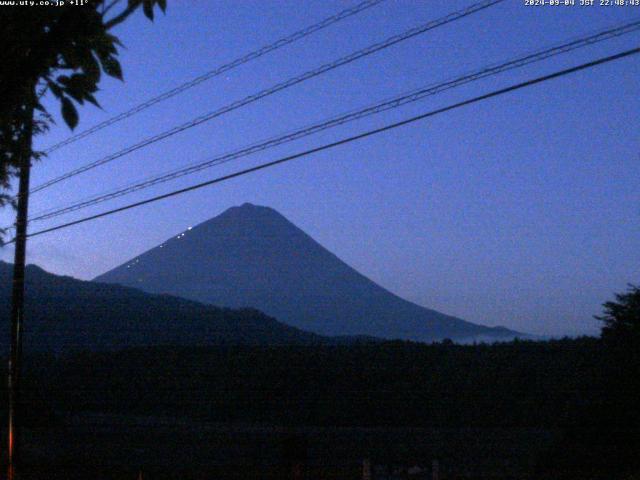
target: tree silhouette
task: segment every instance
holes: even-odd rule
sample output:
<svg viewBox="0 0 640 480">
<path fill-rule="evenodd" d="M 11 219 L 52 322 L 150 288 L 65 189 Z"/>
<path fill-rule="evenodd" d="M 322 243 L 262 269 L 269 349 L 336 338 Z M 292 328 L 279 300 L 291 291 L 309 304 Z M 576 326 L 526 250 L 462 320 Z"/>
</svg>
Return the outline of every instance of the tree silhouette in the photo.
<svg viewBox="0 0 640 480">
<path fill-rule="evenodd" d="M 617 301 L 609 301 L 603 304 L 604 310 L 604 315 L 594 317 L 604 323 L 601 331 L 603 340 L 621 344 L 634 345 L 638 345 L 640 338 L 640 287 L 630 284 L 627 293 L 620 293 L 615 295 Z"/>
<path fill-rule="evenodd" d="M 119 79 L 123 78 L 122 69 L 117 59 L 120 42 L 110 31 L 141 7 L 148 19 L 153 20 L 155 5 L 165 12 L 166 0 L 94 0 L 79 5 L 49 6 L 6 6 L 0 9 L 0 117 L 0 207 L 16 203 L 9 192 L 11 178 L 18 175 L 22 158 L 26 155 L 33 160 L 43 155 L 31 151 L 31 137 L 45 131 L 54 121 L 39 100 L 49 92 L 59 101 L 63 121 L 73 130 L 80 119 L 76 107 L 87 102 L 100 106 L 95 96 L 102 73 Z M 0 230 L 0 241 L 3 234 Z"/>
<path fill-rule="evenodd" d="M 0 77 L 0 207 L 10 203 L 17 208 L 11 307 L 11 341 L 8 383 L 9 403 L 8 442 L 8 479 L 13 480 L 21 468 L 20 455 L 22 415 L 21 389 L 22 325 L 24 321 L 24 288 L 30 170 L 33 159 L 42 156 L 32 151 L 33 136 L 46 130 L 53 120 L 42 104 L 40 99 L 49 91 L 59 100 L 63 120 L 73 130 L 80 119 L 75 105 L 87 101 L 99 106 L 95 96 L 102 73 L 122 80 L 122 69 L 117 59 L 119 39 L 108 32 L 141 7 L 148 18 L 153 19 L 155 5 L 164 11 L 166 7 L 166 0 L 114 0 L 93 0 L 57 5 L 5 5 L 0 12 L 0 43 L 3 48 L 0 57 L 1 72 Z M 7 193 L 12 176 L 19 177 L 18 196 L 12 197 Z M 0 229 L 0 242 L 6 233 Z"/>
</svg>

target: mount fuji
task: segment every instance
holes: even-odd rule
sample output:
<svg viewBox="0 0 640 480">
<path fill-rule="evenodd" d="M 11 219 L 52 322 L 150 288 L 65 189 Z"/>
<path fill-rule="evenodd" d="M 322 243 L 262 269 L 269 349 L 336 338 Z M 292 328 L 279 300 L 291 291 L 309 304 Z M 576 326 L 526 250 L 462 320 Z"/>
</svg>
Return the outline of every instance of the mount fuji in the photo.
<svg viewBox="0 0 640 480">
<path fill-rule="evenodd" d="M 227 210 L 213 218 L 170 238 L 162 244 L 97 277 L 95 281 L 119 284 L 158 294 L 168 294 L 223 307 L 238 308 L 253 307 L 291 326 L 322 335 L 359 335 L 429 342 L 448 338 L 463 342 L 478 340 L 508 340 L 519 334 L 503 327 L 490 327 L 468 322 L 407 301 L 378 285 L 346 264 L 275 210 L 247 203 Z"/>
</svg>

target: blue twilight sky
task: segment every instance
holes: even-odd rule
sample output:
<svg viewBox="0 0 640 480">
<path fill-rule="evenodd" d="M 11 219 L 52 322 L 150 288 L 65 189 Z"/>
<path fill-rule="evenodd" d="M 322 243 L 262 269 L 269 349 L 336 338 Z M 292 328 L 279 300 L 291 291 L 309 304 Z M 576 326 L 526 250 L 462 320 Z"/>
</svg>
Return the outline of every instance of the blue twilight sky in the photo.
<svg viewBox="0 0 640 480">
<path fill-rule="evenodd" d="M 598 326 L 592 315 L 601 312 L 600 304 L 631 282 L 639 282 L 640 262 L 640 58 L 634 57 L 438 116 L 413 125 L 196 192 L 29 240 L 28 259 L 53 272 L 89 279 L 154 246 L 178 232 L 244 202 L 272 206 L 353 267 L 396 294 L 420 304 L 476 322 L 540 334 L 595 333 Z M 523 0 L 508 0 L 502 4 L 430 32 L 274 95 L 32 196 L 31 212 L 71 202 L 395 95 L 640 16 L 640 7 L 526 7 Z M 121 56 L 126 82 L 105 79 L 98 97 L 105 110 L 81 108 L 81 130 L 215 67 L 357 2 L 329 0 L 170 0 L 167 14 L 150 23 L 140 14 L 116 31 L 126 47 Z M 58 151 L 33 169 L 34 185 L 249 94 L 409 28 L 471 4 L 471 0 L 391 0 L 217 78 L 86 139 Z M 348 125 L 87 210 L 31 226 L 38 229 L 174 189 L 314 146 L 555 70 L 640 45 L 640 34 L 636 33 L 506 74 L 486 79 L 400 109 Z M 70 134 L 60 119 L 50 133 L 36 140 L 44 148 Z M 0 213 L 2 224 L 12 221 L 8 210 Z M 0 258 L 11 260 L 11 249 L 3 250 Z"/>
</svg>

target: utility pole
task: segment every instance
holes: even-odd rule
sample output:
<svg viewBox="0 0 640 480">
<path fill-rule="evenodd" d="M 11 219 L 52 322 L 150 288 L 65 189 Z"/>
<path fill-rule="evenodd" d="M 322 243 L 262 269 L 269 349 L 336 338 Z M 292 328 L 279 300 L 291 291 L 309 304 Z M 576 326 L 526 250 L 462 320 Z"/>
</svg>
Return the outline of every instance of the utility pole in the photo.
<svg viewBox="0 0 640 480">
<path fill-rule="evenodd" d="M 29 105 L 25 107 L 24 118 L 20 140 L 19 181 L 14 258 L 11 313 L 11 347 L 9 362 L 8 390 L 9 394 L 8 445 L 8 480 L 16 480 L 20 459 L 21 435 L 21 423 L 22 411 L 20 399 L 20 386 L 22 362 L 22 326 L 24 318 L 24 286 L 26 255 L 26 248 L 29 186 L 32 155 L 33 118 L 35 97 L 35 88 L 32 88 Z"/>
</svg>

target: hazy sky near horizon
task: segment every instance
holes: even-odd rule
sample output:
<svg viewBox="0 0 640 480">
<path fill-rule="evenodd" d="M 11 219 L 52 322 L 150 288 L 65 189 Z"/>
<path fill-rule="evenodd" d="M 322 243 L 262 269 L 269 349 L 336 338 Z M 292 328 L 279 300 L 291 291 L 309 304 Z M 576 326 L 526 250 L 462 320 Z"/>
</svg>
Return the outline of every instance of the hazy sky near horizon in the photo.
<svg viewBox="0 0 640 480">
<path fill-rule="evenodd" d="M 416 124 L 208 188 L 30 240 L 27 260 L 55 273 L 89 279 L 164 241 L 173 235 L 245 201 L 273 207 L 354 268 L 405 299 L 478 323 L 505 326 L 530 333 L 555 335 L 597 332 L 600 304 L 639 279 L 640 265 L 640 58 L 633 57 L 444 114 Z M 32 196 L 31 212 L 66 204 L 393 96 L 610 26 L 640 18 L 640 7 L 526 7 L 523 0 L 511 0 L 427 33 L 245 107 Z M 168 13 L 151 24 L 140 14 L 116 31 L 126 47 L 121 56 L 126 81 L 105 80 L 97 97 L 105 110 L 83 106 L 79 130 L 83 130 L 150 97 L 358 2 L 327 0 L 169 1 Z M 32 186 L 252 93 L 385 38 L 473 3 L 469 0 L 389 1 L 203 84 L 97 134 L 59 150 L 34 168 Z M 492 77 L 372 118 L 353 123 L 83 211 L 31 226 L 33 231 L 270 160 L 588 60 L 638 46 L 640 34 L 635 33 L 508 73 Z M 68 130 L 61 121 L 37 141 L 41 149 L 69 136 Z M 9 211 L 0 212 L 2 224 L 12 223 Z M 3 249 L 0 259 L 12 260 L 11 248 Z"/>
</svg>

